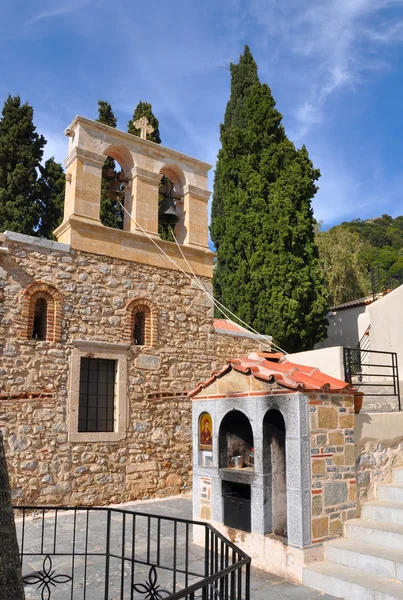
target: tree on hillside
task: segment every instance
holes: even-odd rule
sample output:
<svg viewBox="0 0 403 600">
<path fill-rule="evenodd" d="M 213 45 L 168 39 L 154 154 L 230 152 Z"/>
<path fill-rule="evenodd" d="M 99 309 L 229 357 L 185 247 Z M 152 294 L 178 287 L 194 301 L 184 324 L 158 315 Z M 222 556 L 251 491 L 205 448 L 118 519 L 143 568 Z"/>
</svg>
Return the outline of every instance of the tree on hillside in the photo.
<svg viewBox="0 0 403 600">
<path fill-rule="evenodd" d="M 238 64 L 231 64 L 231 93 L 221 131 L 221 142 L 215 178 L 212 211 L 211 236 L 217 250 L 217 263 L 214 276 L 214 296 L 241 318 L 263 334 L 272 334 L 275 342 L 290 352 L 308 349 L 326 336 L 327 295 L 320 266 L 317 247 L 314 240 L 314 221 L 310 202 L 317 190 L 315 183 L 321 173 L 314 167 L 304 146 L 297 150 L 287 137 L 281 122 L 283 117 L 276 109 L 270 88 L 258 81 L 256 64 L 247 46 Z"/>
<path fill-rule="evenodd" d="M 320 262 L 327 281 L 329 296 L 329 306 L 335 306 L 342 303 L 365 296 L 370 293 L 370 280 L 362 258 L 362 252 L 364 244 L 358 233 L 341 227 L 334 227 L 327 231 L 319 231 L 316 235 L 316 242 L 318 246 Z"/>
<path fill-rule="evenodd" d="M 65 174 L 61 164 L 57 163 L 53 157 L 46 161 L 44 166 L 39 167 L 41 175 L 39 182 L 40 186 L 40 193 L 38 203 L 40 215 L 40 219 L 36 233 L 42 237 L 47 238 L 53 238 L 53 232 L 62 221 L 64 204 L 65 190 Z"/>
<path fill-rule="evenodd" d="M 140 137 L 140 130 L 134 127 L 134 122 L 144 116 L 148 119 L 148 121 L 154 130 L 151 134 L 147 135 L 147 139 L 160 145 L 161 141 L 159 130 L 159 121 L 155 116 L 152 111 L 152 105 L 146 102 L 140 101 L 137 105 L 134 111 L 132 119 L 128 124 L 128 132 L 135 136 Z"/>
<path fill-rule="evenodd" d="M 43 149 L 46 143 L 45 138 L 37 133 L 33 121 L 33 109 L 28 103 L 22 104 L 19 96 L 13 97 L 9 96 L 4 105 L 0 122 L 0 231 L 10 230 L 30 235 L 37 235 L 36 229 L 40 216 L 38 201 L 41 190 L 39 180 L 39 169 L 43 154 Z"/>
<path fill-rule="evenodd" d="M 123 229 L 124 216 L 122 208 L 118 202 L 107 197 L 106 195 L 110 185 L 110 181 L 103 176 L 101 188 L 100 218 L 103 225 L 119 229 Z M 108 126 L 116 128 L 117 120 L 113 112 L 110 104 L 106 101 L 100 100 L 98 103 L 98 116 L 97 121 Z M 115 162 L 113 158 L 107 157 L 104 164 L 104 169 L 110 168 L 115 169 Z"/>
</svg>

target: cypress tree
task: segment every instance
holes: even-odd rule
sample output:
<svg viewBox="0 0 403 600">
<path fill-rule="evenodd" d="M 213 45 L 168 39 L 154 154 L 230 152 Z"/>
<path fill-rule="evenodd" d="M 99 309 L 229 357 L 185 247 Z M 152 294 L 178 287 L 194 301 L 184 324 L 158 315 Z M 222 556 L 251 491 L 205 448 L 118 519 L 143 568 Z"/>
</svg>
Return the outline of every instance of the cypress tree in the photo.
<svg viewBox="0 0 403 600">
<path fill-rule="evenodd" d="M 140 130 L 134 127 L 133 123 L 139 119 L 144 116 L 148 119 L 149 124 L 155 129 L 150 135 L 147 135 L 147 139 L 160 145 L 161 141 L 159 130 L 159 121 L 155 116 L 152 111 L 152 105 L 146 102 L 140 101 L 137 105 L 134 111 L 132 120 L 128 124 L 128 132 L 135 136 L 140 137 Z"/>
<path fill-rule="evenodd" d="M 314 185 L 321 173 L 314 167 L 305 148 L 297 149 L 287 137 L 269 87 L 258 80 L 256 64 L 247 46 L 238 65 L 231 64 L 231 93 L 221 131 L 221 144 L 215 177 L 212 210 L 211 236 L 217 251 L 217 262 L 214 275 L 214 292 L 217 299 L 261 333 L 273 335 L 274 341 L 289 352 L 311 349 L 314 344 L 326 336 L 327 298 L 314 238 L 314 223 L 311 201 L 318 188 Z"/>
<path fill-rule="evenodd" d="M 110 183 L 107 179 L 103 177 L 101 187 L 100 219 L 103 225 L 119 229 L 123 229 L 123 224 L 124 220 L 123 211 L 119 203 L 110 199 L 106 196 Z M 110 104 L 106 101 L 100 100 L 98 103 L 98 116 L 97 121 L 111 127 L 116 128 L 117 124 L 117 120 L 113 112 Z M 104 164 L 104 168 L 111 168 L 115 169 L 115 162 L 113 158 L 107 157 Z"/>
<path fill-rule="evenodd" d="M 61 164 L 57 163 L 53 157 L 46 161 L 44 166 L 39 167 L 41 175 L 40 182 L 39 180 L 41 190 L 40 197 L 38 204 L 40 211 L 40 218 L 38 227 L 36 234 L 45 238 L 54 238 L 53 233 L 54 229 L 62 222 L 63 214 L 65 191 L 65 175 Z"/>
<path fill-rule="evenodd" d="M 4 105 L 0 122 L 0 231 L 10 230 L 30 235 L 37 235 L 37 228 L 40 217 L 40 207 L 38 202 L 41 191 L 41 186 L 38 180 L 38 175 L 44 147 L 46 142 L 43 136 L 38 134 L 33 123 L 33 109 L 28 103 L 22 104 L 19 96 L 13 97 L 9 96 Z"/>
</svg>

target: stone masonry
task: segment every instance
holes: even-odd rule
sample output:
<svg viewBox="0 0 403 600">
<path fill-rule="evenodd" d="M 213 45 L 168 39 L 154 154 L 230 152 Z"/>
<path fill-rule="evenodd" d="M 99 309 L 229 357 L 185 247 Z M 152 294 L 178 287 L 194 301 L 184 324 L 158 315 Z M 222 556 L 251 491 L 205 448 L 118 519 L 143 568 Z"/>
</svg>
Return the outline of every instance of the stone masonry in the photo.
<svg viewBox="0 0 403 600">
<path fill-rule="evenodd" d="M 345 520 L 356 517 L 356 505 L 357 499 L 355 461 L 354 428 L 354 396 L 348 396 L 320 394 L 309 396 L 310 424 L 311 458 L 312 496 L 312 539 L 313 543 L 342 534 Z"/>
<path fill-rule="evenodd" d="M 8 251 L 0 254 L 0 426 L 3 433 L 15 503 L 98 505 L 123 502 L 139 498 L 166 496 L 190 489 L 192 476 L 191 443 L 191 402 L 184 394 L 231 356 L 246 355 L 258 345 L 248 338 L 216 334 L 213 325 L 213 309 L 210 301 L 197 286 L 177 271 L 76 250 L 67 245 L 7 233 L 2 240 Z M 127 426 L 120 439 L 113 441 L 74 442 L 69 431 L 69 400 L 72 355 L 78 340 L 90 343 L 124 347 L 127 365 Z M 26 337 L 24 314 L 24 291 L 36 282 L 53 286 L 62 298 L 60 339 L 40 341 Z M 158 310 L 157 343 L 152 347 L 127 344 L 127 305 L 135 298 L 152 301 Z M 204 277 L 204 284 L 211 287 L 211 278 Z"/>
</svg>

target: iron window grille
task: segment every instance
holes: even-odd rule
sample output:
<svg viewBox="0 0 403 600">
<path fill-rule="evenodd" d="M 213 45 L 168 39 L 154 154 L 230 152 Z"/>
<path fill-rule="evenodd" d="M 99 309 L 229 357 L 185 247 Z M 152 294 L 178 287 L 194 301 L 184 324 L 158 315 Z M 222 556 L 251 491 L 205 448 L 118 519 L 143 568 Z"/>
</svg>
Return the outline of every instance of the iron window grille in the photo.
<svg viewBox="0 0 403 600">
<path fill-rule="evenodd" d="M 78 432 L 114 432 L 114 427 L 115 396 L 116 374 L 116 368 L 117 364 L 115 360 L 94 358 L 81 358 L 80 367 L 79 417 L 78 428 Z"/>
</svg>

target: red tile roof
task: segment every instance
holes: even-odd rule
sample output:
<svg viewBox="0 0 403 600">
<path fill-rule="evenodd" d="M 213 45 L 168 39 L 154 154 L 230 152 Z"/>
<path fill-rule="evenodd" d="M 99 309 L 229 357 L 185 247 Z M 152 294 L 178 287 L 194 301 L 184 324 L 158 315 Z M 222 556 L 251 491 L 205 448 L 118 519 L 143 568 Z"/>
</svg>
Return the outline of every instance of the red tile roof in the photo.
<svg viewBox="0 0 403 600">
<path fill-rule="evenodd" d="M 229 319 L 222 319 L 214 318 L 214 328 L 217 333 L 235 335 L 243 336 L 247 336 L 253 338 L 260 339 L 271 340 L 271 336 L 263 336 L 258 334 L 254 334 L 245 328 Z"/>
<path fill-rule="evenodd" d="M 208 380 L 199 384 L 196 388 L 187 394 L 192 397 L 198 394 L 232 369 L 238 372 L 272 383 L 277 382 L 279 386 L 293 390 L 306 392 L 313 391 L 328 393 L 337 392 L 345 392 L 354 393 L 355 389 L 351 384 L 324 374 L 319 369 L 295 364 L 289 361 L 286 355 L 279 353 L 265 353 L 253 352 L 247 358 L 231 359 L 221 370 L 214 372 Z"/>
</svg>

